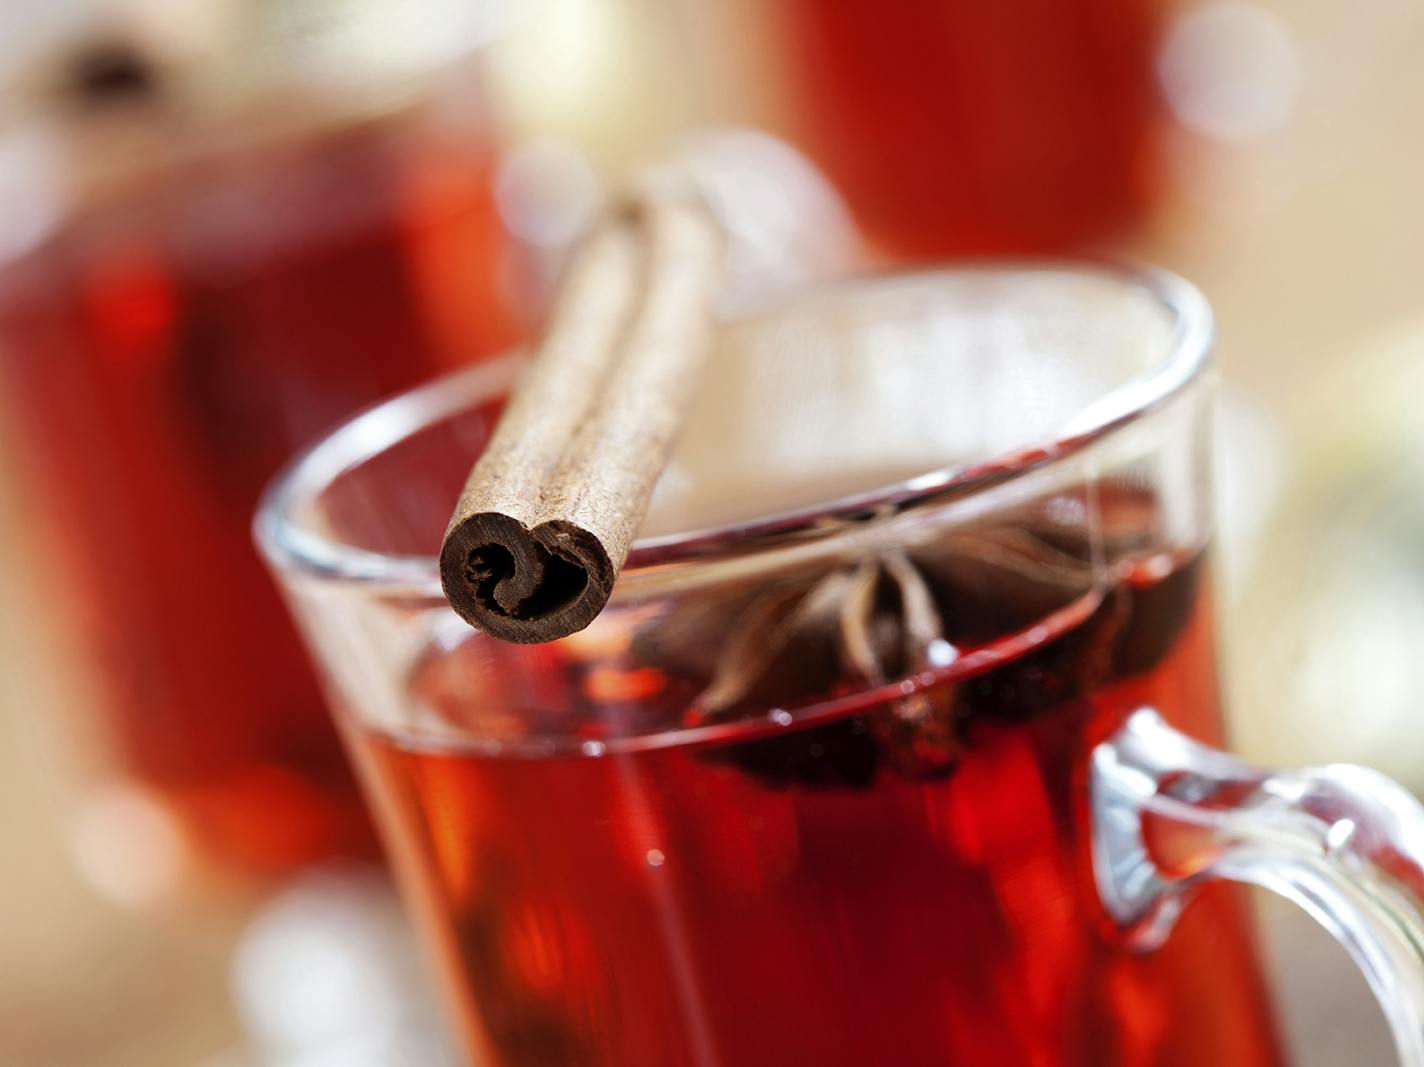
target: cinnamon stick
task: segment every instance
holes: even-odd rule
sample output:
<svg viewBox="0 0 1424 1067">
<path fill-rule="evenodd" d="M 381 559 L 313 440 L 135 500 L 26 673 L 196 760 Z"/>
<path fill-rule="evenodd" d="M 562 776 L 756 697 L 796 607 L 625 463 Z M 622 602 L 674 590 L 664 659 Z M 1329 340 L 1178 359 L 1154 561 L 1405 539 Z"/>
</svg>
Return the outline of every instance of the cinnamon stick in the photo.
<svg viewBox="0 0 1424 1067">
<path fill-rule="evenodd" d="M 708 211 L 687 195 L 645 191 L 608 213 L 572 263 L 536 350 L 487 448 L 472 470 L 446 532 L 440 556 L 441 583 L 454 610 L 474 626 L 499 639 L 523 644 L 553 640 L 585 628 L 606 604 L 686 414 L 712 340 L 712 301 L 720 276 L 723 237 Z"/>
</svg>

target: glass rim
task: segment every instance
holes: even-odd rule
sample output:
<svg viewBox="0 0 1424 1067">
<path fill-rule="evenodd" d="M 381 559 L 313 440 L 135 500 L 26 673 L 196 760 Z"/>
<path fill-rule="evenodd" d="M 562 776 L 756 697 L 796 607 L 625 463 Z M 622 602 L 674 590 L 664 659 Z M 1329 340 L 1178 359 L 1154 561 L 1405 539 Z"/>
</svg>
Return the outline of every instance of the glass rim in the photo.
<svg viewBox="0 0 1424 1067">
<path fill-rule="evenodd" d="M 973 462 L 936 468 L 900 481 L 815 504 L 724 524 L 637 539 L 618 580 L 619 592 L 671 564 L 696 564 L 782 548 L 791 540 L 821 531 L 834 538 L 873 519 L 918 505 L 972 495 L 1059 461 L 1136 422 L 1165 405 L 1202 375 L 1210 360 L 1214 336 L 1213 316 L 1204 295 L 1190 282 L 1164 269 L 1093 260 L 1047 259 L 934 264 L 884 269 L 788 289 L 740 310 L 736 319 L 751 319 L 793 306 L 798 300 L 900 279 L 1043 272 L 1102 275 L 1154 298 L 1171 315 L 1171 338 L 1166 355 L 1146 370 L 1081 407 L 1054 432 Z M 512 383 L 522 358 L 516 350 L 426 382 L 358 413 L 294 456 L 264 489 L 253 522 L 253 535 L 268 562 L 285 575 L 298 575 L 321 582 L 370 586 L 377 592 L 442 598 L 437 555 L 386 554 L 331 539 L 302 525 L 295 513 L 342 475 L 423 429 Z"/>
</svg>

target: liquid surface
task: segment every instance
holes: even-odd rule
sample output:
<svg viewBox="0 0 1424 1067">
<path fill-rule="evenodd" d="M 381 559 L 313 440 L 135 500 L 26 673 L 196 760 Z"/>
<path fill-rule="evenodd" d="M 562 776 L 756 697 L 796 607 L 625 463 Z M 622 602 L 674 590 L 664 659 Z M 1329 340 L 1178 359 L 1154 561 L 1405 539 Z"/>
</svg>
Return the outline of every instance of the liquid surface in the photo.
<svg viewBox="0 0 1424 1067">
<path fill-rule="evenodd" d="M 596 650 L 559 643 L 500 657 L 457 647 L 422 661 L 410 680 L 419 728 L 393 735 L 352 729 L 361 767 L 379 800 L 390 844 L 442 966 L 473 1061 L 500 1067 L 863 1064 L 948 1067 L 1271 1067 L 1281 1064 L 1242 899 L 1228 887 L 1210 887 L 1192 904 L 1166 948 L 1144 956 L 1124 951 L 1107 928 L 1092 885 L 1083 775 L 1086 753 L 1137 707 L 1149 703 L 1193 736 L 1220 743 L 1209 601 L 1201 559 L 1118 568 L 1109 583 L 1069 594 L 1058 625 L 1006 642 L 1044 612 L 1044 574 L 979 553 L 941 555 L 932 587 L 946 635 L 974 667 L 857 703 L 843 663 L 819 661 L 814 636 L 787 652 L 791 673 L 763 672 L 708 697 L 718 666 L 688 656 L 705 642 L 669 639 L 705 605 L 686 603 L 655 621 L 628 619 L 624 642 L 605 634 Z M 851 693 L 834 715 L 799 705 L 796 693 Z M 904 608 L 884 578 L 873 586 L 877 620 Z M 641 744 L 649 720 L 677 733 L 689 743 Z M 970 660 L 983 634 L 1007 654 Z M 437 744 L 441 723 L 479 743 Z M 1040 562 L 1073 553 L 1068 544 L 1036 550 Z M 749 625 L 745 604 L 717 613 Z M 538 756 L 541 736 L 561 741 Z M 729 631 L 710 650 L 736 642 Z"/>
</svg>

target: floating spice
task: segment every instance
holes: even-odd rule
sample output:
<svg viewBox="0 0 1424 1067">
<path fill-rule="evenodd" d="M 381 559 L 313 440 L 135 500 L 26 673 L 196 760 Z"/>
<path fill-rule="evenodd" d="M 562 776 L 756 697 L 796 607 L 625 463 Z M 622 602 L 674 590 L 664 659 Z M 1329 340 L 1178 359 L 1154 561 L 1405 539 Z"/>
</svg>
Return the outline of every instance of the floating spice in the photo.
<svg viewBox="0 0 1424 1067">
<path fill-rule="evenodd" d="M 473 469 L 445 534 L 440 557 L 441 582 L 452 607 L 471 624 L 501 640 L 526 644 L 553 640 L 585 628 L 606 604 L 689 406 L 712 341 L 712 304 L 720 280 L 723 242 L 718 224 L 695 197 L 661 188 L 637 193 L 606 216 L 572 263 L 540 342 L 490 442 Z"/>
</svg>

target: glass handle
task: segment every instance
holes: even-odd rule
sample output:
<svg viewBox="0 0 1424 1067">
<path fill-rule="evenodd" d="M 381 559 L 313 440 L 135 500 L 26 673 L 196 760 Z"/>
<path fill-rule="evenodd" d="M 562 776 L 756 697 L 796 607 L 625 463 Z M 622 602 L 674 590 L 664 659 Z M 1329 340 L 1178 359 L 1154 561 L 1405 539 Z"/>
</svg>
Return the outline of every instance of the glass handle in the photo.
<svg viewBox="0 0 1424 1067">
<path fill-rule="evenodd" d="M 1154 710 L 1135 712 L 1116 734 L 1093 749 L 1091 772 L 1094 870 L 1102 903 L 1134 947 L 1149 949 L 1165 941 L 1195 885 L 1213 878 L 1248 883 L 1276 891 L 1304 908 L 1349 950 L 1384 1009 L 1404 1067 L 1424 1067 L 1424 807 L 1403 787 L 1374 771 L 1346 765 L 1278 772 L 1261 769 L 1191 739 L 1170 727 Z"/>
</svg>

